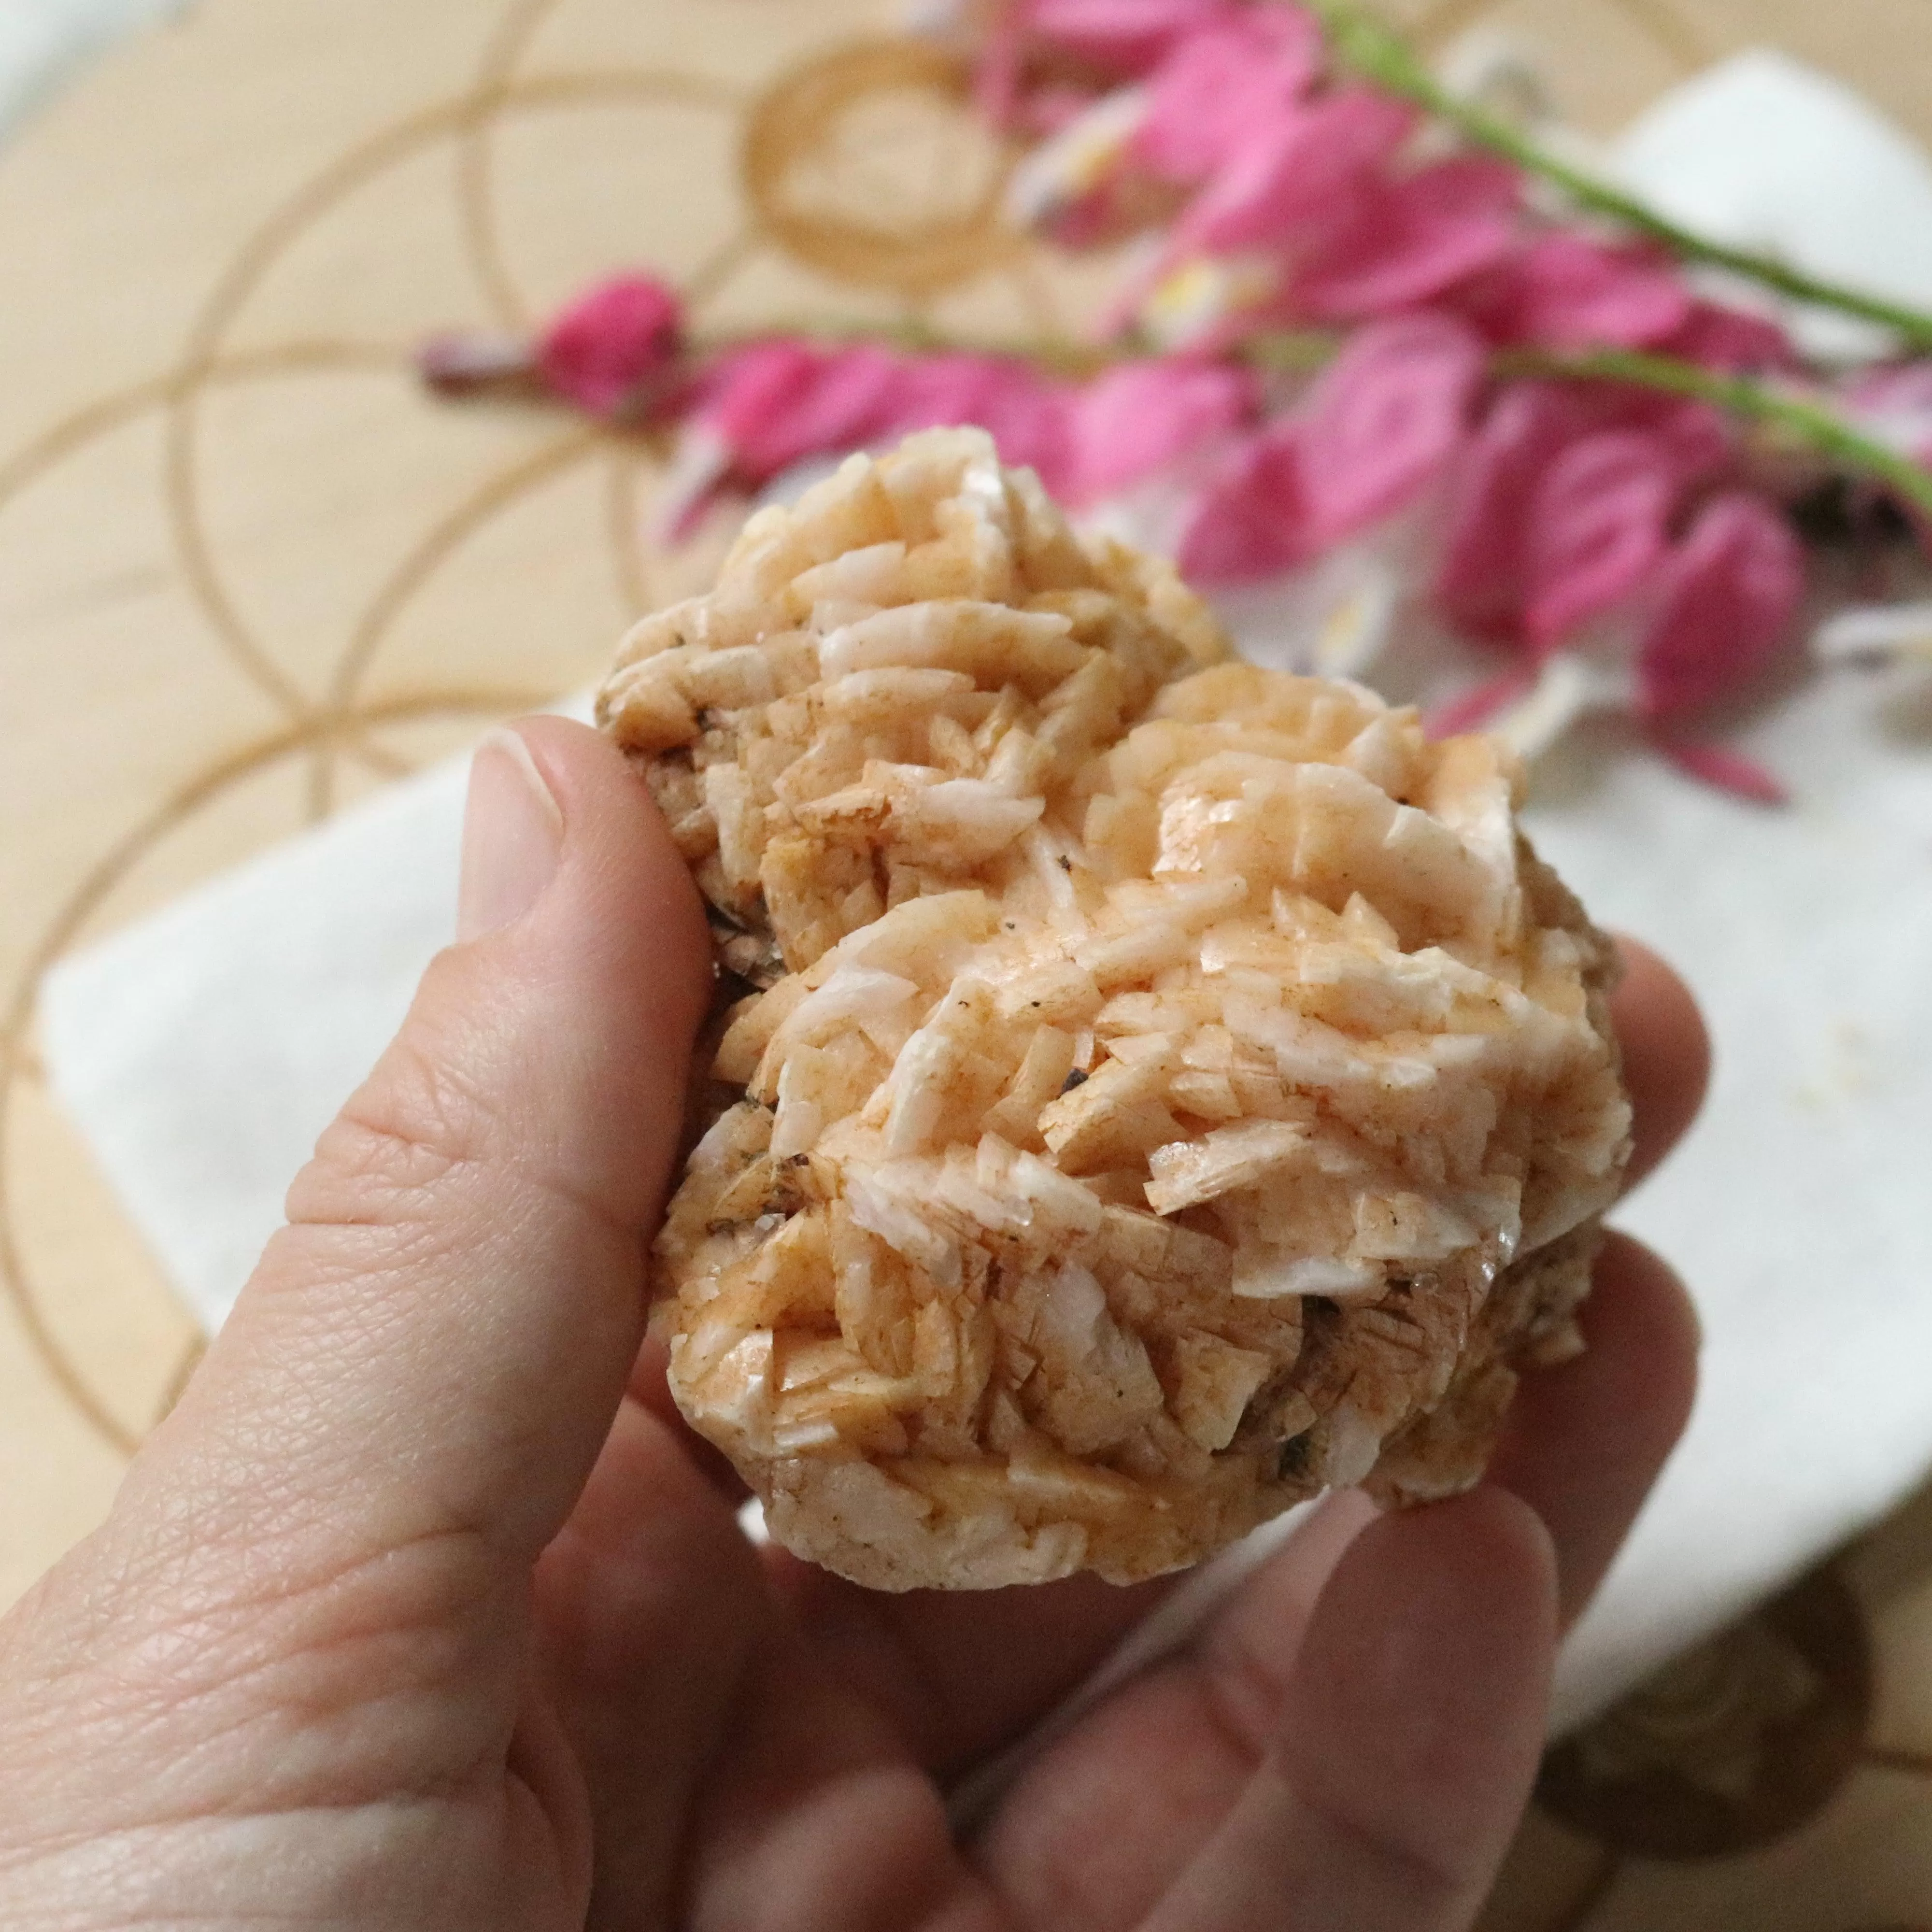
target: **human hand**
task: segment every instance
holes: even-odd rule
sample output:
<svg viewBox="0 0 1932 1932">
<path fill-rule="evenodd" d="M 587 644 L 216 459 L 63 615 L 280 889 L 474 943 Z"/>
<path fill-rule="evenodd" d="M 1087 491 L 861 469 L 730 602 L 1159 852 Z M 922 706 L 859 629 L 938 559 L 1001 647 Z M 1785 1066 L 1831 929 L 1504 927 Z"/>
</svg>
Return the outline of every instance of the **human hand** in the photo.
<svg viewBox="0 0 1932 1932">
<path fill-rule="evenodd" d="M 1527 1378 L 1489 1483 L 1467 1497 L 1386 1518 L 1342 1496 L 1240 1588 L 1186 1652 L 1124 1685 L 1036 1762 L 969 1844 L 948 1833 L 945 1790 L 1051 1708 L 1158 1597 L 1088 1579 L 978 1595 L 873 1596 L 742 1536 L 730 1472 L 676 1418 L 644 1331 L 643 1252 L 675 1159 L 687 1059 L 707 992 L 704 918 L 663 825 L 616 752 L 581 727 L 542 719 L 492 741 L 473 777 L 460 943 L 433 965 L 402 1033 L 291 1190 L 289 1218 L 176 1410 L 134 1462 L 110 1518 L 0 1624 L 0 1922 L 16 1932 L 172 1928 L 728 1928 L 728 1932 L 1078 1932 L 1464 1926 L 1474 1915 L 1526 1798 L 1542 1738 L 1554 1642 L 1600 1579 L 1688 1411 L 1696 1330 L 1681 1289 L 1655 1257 L 1613 1239 L 1583 1317 L 1588 1353 Z M 1638 952 L 1616 1005 L 1648 1167 L 1694 1114 L 1705 1075 L 1703 1034 L 1682 988 Z"/>
</svg>

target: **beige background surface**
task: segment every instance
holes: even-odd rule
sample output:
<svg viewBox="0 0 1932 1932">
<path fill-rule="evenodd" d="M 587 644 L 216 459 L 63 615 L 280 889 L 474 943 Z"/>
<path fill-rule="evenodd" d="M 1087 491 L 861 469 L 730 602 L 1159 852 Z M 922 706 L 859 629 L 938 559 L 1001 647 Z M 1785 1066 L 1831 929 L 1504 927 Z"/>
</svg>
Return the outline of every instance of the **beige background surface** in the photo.
<svg viewBox="0 0 1932 1932">
<path fill-rule="evenodd" d="M 904 55 L 870 64 L 843 50 L 890 17 L 874 0 L 209 0 L 113 58 L 0 158 L 0 1604 L 10 1600 L 105 1510 L 128 1455 L 193 1366 L 196 1338 L 47 1096 L 34 1048 L 33 986 L 47 960 L 475 733 L 480 722 L 588 680 L 620 624 L 697 566 L 650 556 L 640 535 L 657 453 L 542 411 L 445 406 L 422 395 L 406 368 L 410 345 L 439 326 L 520 322 L 614 266 L 650 263 L 676 276 L 715 323 L 926 307 L 980 326 L 1055 327 L 1078 299 L 1040 264 L 1004 249 L 979 212 L 996 159 Z M 1932 1925 L 1932 1496 L 1762 1616 L 1688 1661 L 1552 1762 L 1492 1921 L 1497 1928 L 1776 1927 L 1813 1932 Z M 1765 39 L 1842 75 L 1932 137 L 1932 0 L 1439 0 L 1391 10 L 1435 44 L 1479 21 L 1509 28 L 1541 58 L 1568 112 L 1606 130 L 1691 66 Z M 794 140 L 788 159 L 748 184 L 739 164 L 751 128 Z"/>
</svg>

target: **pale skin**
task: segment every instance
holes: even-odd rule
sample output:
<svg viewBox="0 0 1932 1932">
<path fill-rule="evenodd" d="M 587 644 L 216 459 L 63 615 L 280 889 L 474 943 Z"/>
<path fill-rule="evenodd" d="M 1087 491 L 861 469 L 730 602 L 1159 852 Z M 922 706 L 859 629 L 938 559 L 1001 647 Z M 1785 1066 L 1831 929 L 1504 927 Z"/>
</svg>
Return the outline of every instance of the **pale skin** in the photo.
<svg viewBox="0 0 1932 1932">
<path fill-rule="evenodd" d="M 1656 1257 L 1621 1239 L 1605 1250 L 1580 1359 L 1528 1378 L 1489 1482 L 1465 1498 L 1390 1517 L 1345 1496 L 1240 1590 L 1187 1652 L 1121 1688 L 1034 1766 L 965 1843 L 948 1830 L 946 1790 L 1055 1702 L 1156 1598 L 1085 1580 L 992 1594 L 872 1596 L 742 1538 L 730 1474 L 677 1420 L 644 1330 L 643 1253 L 675 1158 L 684 1076 L 708 971 L 704 922 L 662 824 L 617 754 L 581 727 L 542 719 L 484 749 L 473 778 L 460 942 L 431 968 L 403 1032 L 292 1188 L 288 1220 L 176 1411 L 134 1463 L 111 1516 L 0 1624 L 0 1922 L 15 1932 L 714 1928 L 726 1932 L 1256 1932 L 1276 1928 L 1439 1932 L 1472 1921 L 1526 1801 L 1544 1731 L 1554 1643 L 1598 1582 L 1688 1412 L 1696 1331 L 1680 1287 Z M 1696 1011 L 1668 970 L 1635 948 L 1617 1006 L 1647 1168 L 1695 1114 L 1707 1059 Z"/>
</svg>

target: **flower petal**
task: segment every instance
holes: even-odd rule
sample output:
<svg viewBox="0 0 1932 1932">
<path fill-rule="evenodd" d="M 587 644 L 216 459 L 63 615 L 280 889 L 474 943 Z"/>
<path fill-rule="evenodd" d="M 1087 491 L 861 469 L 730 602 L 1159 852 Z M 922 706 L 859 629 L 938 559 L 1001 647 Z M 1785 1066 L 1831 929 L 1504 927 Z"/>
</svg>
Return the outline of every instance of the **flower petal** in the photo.
<svg viewBox="0 0 1932 1932">
<path fill-rule="evenodd" d="M 1638 660 L 1644 710 L 1654 719 L 1700 708 L 1738 688 L 1762 668 L 1787 631 L 1804 593 L 1804 569 L 1802 546 L 1786 519 L 1763 500 L 1739 491 L 1712 498 L 1666 565 L 1659 609 L 1642 642 Z"/>
<path fill-rule="evenodd" d="M 1233 0 L 1021 0 L 1015 9 L 1028 38 L 1115 70 L 1138 74 L 1153 66 L 1185 37 L 1238 21 L 1244 10 Z"/>
<path fill-rule="evenodd" d="M 812 455 L 848 452 L 885 432 L 902 370 L 902 358 L 877 345 L 860 344 L 827 352 L 782 343 L 769 345 L 770 355 L 749 350 L 740 358 L 740 371 L 706 417 L 731 444 L 740 481 L 756 486 Z"/>
<path fill-rule="evenodd" d="M 1540 652 L 1552 649 L 1585 622 L 1632 595 L 1658 566 L 1665 551 L 1666 521 L 1677 493 L 1676 478 L 1667 455 L 1655 440 L 1639 431 L 1612 430 L 1586 436 L 1562 450 L 1550 464 L 1530 498 L 1526 555 L 1525 631 L 1531 644 Z"/>
<path fill-rule="evenodd" d="M 1133 158 L 1142 166 L 1178 182 L 1196 182 L 1214 173 L 1258 135 L 1264 135 L 1290 118 L 1316 72 L 1320 57 L 1319 34 L 1310 16 L 1287 8 L 1255 9 L 1226 25 L 1192 34 L 1178 44 L 1148 80 L 1148 112 L 1132 141 Z"/>
<path fill-rule="evenodd" d="M 1004 203 L 1006 218 L 1016 226 L 1034 227 L 1056 223 L 1107 185 L 1124 162 L 1136 131 L 1146 119 L 1147 103 L 1144 89 L 1129 86 L 1104 94 L 1028 152 L 1016 164 L 1007 182 Z"/>
<path fill-rule="evenodd" d="M 672 370 L 681 347 L 683 309 L 676 294 L 653 278 L 628 275 L 608 280 L 570 304 L 552 321 L 536 346 L 537 368 L 548 388 L 596 416 L 614 416 L 632 404 Z"/>
<path fill-rule="evenodd" d="M 1778 776 L 1759 762 L 1732 749 L 1711 742 L 1680 740 L 1662 734 L 1652 734 L 1652 742 L 1660 754 L 1687 774 L 1704 784 L 1750 802 L 1772 807 L 1790 802 L 1789 789 Z"/>
<path fill-rule="evenodd" d="M 1656 345 L 1682 328 L 1691 316 L 1693 299 L 1670 264 L 1646 249 L 1608 246 L 1584 236 L 1559 231 L 1540 237 L 1486 279 L 1488 286 L 1472 293 L 1478 322 L 1495 340 L 1564 348 L 1600 345 L 1642 347 Z"/>
<path fill-rule="evenodd" d="M 1397 507 L 1439 472 L 1461 442 L 1484 364 L 1481 346 L 1468 328 L 1444 316 L 1420 314 L 1370 324 L 1358 331 L 1311 387 L 1300 416 L 1304 491 L 1316 541 L 1324 546 Z"/>
<path fill-rule="evenodd" d="M 1245 368 L 1177 357 L 1120 364 L 1089 383 L 1072 406 L 1072 463 L 1076 479 L 1070 494 L 1076 502 L 1090 502 L 1124 490 L 1232 431 L 1252 414 L 1259 400 L 1259 380 Z"/>
<path fill-rule="evenodd" d="M 1257 580 L 1308 560 L 1317 550 L 1305 494 L 1302 458 L 1294 435 L 1277 424 L 1250 440 L 1203 494 L 1180 542 L 1178 560 L 1183 574 L 1201 584 L 1231 584 Z"/>
<path fill-rule="evenodd" d="M 1472 635 L 1503 640 L 1520 632 L 1525 593 L 1529 504 L 1540 478 L 1556 454 L 1582 431 L 1586 420 L 1584 406 L 1573 392 L 1541 382 L 1519 382 L 1502 390 L 1477 431 L 1456 478 L 1446 538 L 1432 590 L 1434 602 L 1445 619 Z"/>
<path fill-rule="evenodd" d="M 1307 108 L 1286 107 L 1246 130 L 1240 144 L 1231 144 L 1218 172 L 1174 225 L 1172 255 L 1223 254 L 1252 248 L 1281 246 L 1334 211 L 1338 197 L 1360 200 L 1380 193 L 1366 178 L 1400 145 L 1414 123 L 1412 110 L 1364 87 L 1342 88 Z"/>
<path fill-rule="evenodd" d="M 1701 299 L 1694 302 L 1684 322 L 1672 334 L 1655 345 L 1660 351 L 1723 373 L 1796 369 L 1799 361 L 1784 330 L 1773 320 Z"/>
<path fill-rule="evenodd" d="M 1016 358 L 961 352 L 946 352 L 904 358 L 875 436 L 884 440 L 928 428 L 977 425 L 992 434 L 1004 463 L 1034 468 L 1050 490 L 1068 491 L 1075 475 L 1074 440 L 1070 418 L 1073 401 L 1067 387 Z"/>
<path fill-rule="evenodd" d="M 1295 299 L 1301 311 L 1316 320 L 1352 320 L 1426 302 L 1468 278 L 1498 266 L 1516 245 L 1522 177 L 1508 164 L 1486 157 L 1465 156 L 1444 160 L 1364 194 L 1339 214 L 1334 228 L 1296 278 Z"/>
</svg>

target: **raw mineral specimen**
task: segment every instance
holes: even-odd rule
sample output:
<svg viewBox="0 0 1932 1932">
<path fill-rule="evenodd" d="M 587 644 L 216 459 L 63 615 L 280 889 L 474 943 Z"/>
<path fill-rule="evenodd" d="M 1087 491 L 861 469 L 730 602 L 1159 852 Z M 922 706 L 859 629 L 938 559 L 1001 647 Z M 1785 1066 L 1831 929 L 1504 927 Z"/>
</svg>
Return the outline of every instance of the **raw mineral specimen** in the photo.
<svg viewBox="0 0 1932 1932">
<path fill-rule="evenodd" d="M 1516 830 L 1508 755 L 1480 737 L 1429 743 L 1414 718 L 1361 688 L 1229 663 L 1214 620 L 1164 565 L 1072 532 L 1027 472 L 1003 472 L 982 434 L 929 432 L 882 461 L 855 458 L 797 506 L 752 518 L 710 595 L 648 620 L 629 635 L 600 705 L 604 725 L 641 764 L 710 904 L 731 1006 L 717 1042 L 706 1119 L 654 1254 L 654 1318 L 670 1336 L 675 1398 L 762 1496 L 771 1533 L 793 1550 L 874 1588 L 993 1587 L 1090 1570 L 1126 1582 L 1189 1564 L 1324 1486 L 1360 1483 L 1396 1502 L 1450 1493 L 1478 1478 L 1521 1362 L 1569 1352 L 1602 1214 L 1628 1158 L 1629 1116 L 1604 1008 L 1612 954 Z"/>
</svg>

